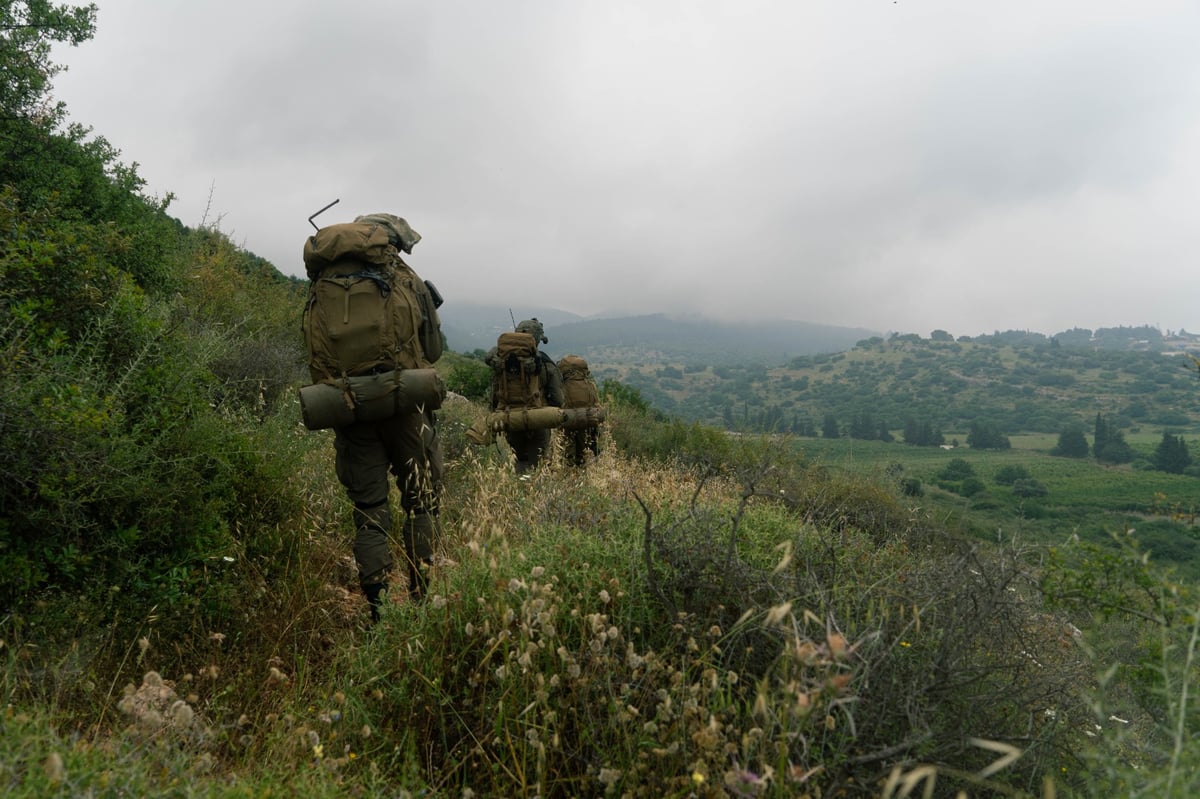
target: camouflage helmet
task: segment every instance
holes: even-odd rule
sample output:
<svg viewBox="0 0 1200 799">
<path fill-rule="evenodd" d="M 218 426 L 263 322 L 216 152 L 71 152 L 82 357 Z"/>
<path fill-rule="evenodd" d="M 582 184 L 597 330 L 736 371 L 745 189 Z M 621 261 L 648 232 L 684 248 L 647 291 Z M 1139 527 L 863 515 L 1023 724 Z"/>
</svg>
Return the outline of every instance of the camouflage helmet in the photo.
<svg viewBox="0 0 1200 799">
<path fill-rule="evenodd" d="M 407 254 L 411 254 L 412 248 L 420 241 L 421 237 L 404 219 L 391 214 L 383 213 L 375 213 L 358 216 L 354 221 L 358 223 L 378 224 L 387 231 L 390 243 L 398 249 Z"/>
<path fill-rule="evenodd" d="M 541 343 L 548 343 L 548 339 L 544 333 L 544 328 L 541 322 L 535 317 L 530 319 L 524 320 L 516 326 L 516 332 L 528 333 Z"/>
</svg>

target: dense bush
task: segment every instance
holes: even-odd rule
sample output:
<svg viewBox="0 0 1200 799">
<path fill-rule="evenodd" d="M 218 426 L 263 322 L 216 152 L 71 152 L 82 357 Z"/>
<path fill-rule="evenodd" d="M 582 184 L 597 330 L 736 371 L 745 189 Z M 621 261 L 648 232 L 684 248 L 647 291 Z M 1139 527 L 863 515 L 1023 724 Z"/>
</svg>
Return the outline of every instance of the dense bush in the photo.
<svg viewBox="0 0 1200 799">
<path fill-rule="evenodd" d="M 1023 497 L 1040 497 L 1048 495 L 1048 488 L 1038 480 L 1027 478 L 1014 480 L 1011 486 L 1011 490 L 1014 496 Z"/>
<path fill-rule="evenodd" d="M 953 458 L 936 474 L 940 479 L 948 481 L 960 481 L 969 477 L 975 477 L 975 471 L 969 462 L 962 458 Z"/>
<path fill-rule="evenodd" d="M 1016 481 L 1031 478 L 1027 468 L 1023 466 L 1015 464 L 1008 464 L 998 469 L 993 478 L 994 482 L 1000 485 L 1011 485 Z"/>
</svg>

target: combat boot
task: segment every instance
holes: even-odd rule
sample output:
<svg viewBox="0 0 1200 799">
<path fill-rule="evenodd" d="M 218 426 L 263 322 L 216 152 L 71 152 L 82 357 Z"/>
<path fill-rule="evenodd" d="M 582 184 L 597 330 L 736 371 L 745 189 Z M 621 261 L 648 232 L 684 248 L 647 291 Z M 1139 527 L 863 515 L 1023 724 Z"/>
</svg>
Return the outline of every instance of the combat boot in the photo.
<svg viewBox="0 0 1200 799">
<path fill-rule="evenodd" d="M 370 610 L 370 615 L 372 623 L 377 623 L 380 619 L 380 610 L 382 606 L 388 586 L 388 582 L 372 582 L 374 583 L 363 584 L 362 589 L 367 599 Z"/>
</svg>

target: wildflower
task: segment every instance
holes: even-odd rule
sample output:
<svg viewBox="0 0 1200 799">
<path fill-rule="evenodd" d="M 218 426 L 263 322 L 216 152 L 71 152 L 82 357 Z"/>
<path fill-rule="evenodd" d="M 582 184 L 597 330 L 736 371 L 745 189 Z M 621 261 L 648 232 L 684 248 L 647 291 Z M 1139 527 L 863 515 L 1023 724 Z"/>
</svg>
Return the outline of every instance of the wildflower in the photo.
<svg viewBox="0 0 1200 799">
<path fill-rule="evenodd" d="M 177 727 L 190 727 L 194 719 L 194 712 L 190 706 L 185 702 L 181 700 L 177 700 L 171 707 L 169 713 L 172 720 Z"/>
<path fill-rule="evenodd" d="M 792 606 L 792 602 L 786 602 L 782 604 L 771 608 L 767 614 L 765 622 L 768 625 L 779 624 L 790 613 Z"/>
<path fill-rule="evenodd" d="M 63 781 L 66 776 L 64 763 L 61 755 L 56 752 L 51 752 L 44 762 L 43 766 L 46 777 L 51 784 L 57 784 Z"/>
<path fill-rule="evenodd" d="M 693 782 L 698 786 L 704 783 L 706 779 L 705 775 L 698 771 L 693 771 L 691 777 Z"/>
<path fill-rule="evenodd" d="M 606 605 L 611 603 L 611 597 L 609 593 L 606 589 L 602 589 L 599 593 L 599 597 L 602 603 Z"/>
<path fill-rule="evenodd" d="M 899 646 L 907 648 L 911 647 L 911 646 L 910 642 L 903 640 L 899 642 Z"/>
<path fill-rule="evenodd" d="M 323 756 L 323 744 L 318 744 L 314 746 L 313 745 L 312 750 L 313 754 L 316 759 L 321 759 Z"/>
</svg>

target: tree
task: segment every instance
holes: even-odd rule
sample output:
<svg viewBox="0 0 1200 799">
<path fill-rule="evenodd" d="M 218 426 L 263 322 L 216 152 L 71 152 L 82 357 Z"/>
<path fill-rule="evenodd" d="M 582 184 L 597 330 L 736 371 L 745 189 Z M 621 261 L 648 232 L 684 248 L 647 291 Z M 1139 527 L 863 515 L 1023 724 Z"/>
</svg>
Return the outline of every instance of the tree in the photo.
<svg viewBox="0 0 1200 799">
<path fill-rule="evenodd" d="M 854 415 L 851 420 L 848 430 L 849 437 L 862 440 L 869 440 L 877 438 L 878 429 L 876 423 L 867 412 L 862 412 Z"/>
<path fill-rule="evenodd" d="M 45 99 L 51 87 L 51 79 L 65 68 L 49 61 L 52 43 L 66 43 L 76 46 L 92 38 L 95 31 L 96 4 L 84 6 L 55 5 L 45 0 L 0 0 L 0 75 L 0 119 L 7 121 L 20 118 L 47 117 L 56 121 L 62 117 L 62 103 L 46 108 Z"/>
<path fill-rule="evenodd" d="M 974 449 L 1011 449 L 1011 443 L 1006 435 L 1004 435 L 996 424 L 989 421 L 973 421 L 967 436 L 967 445 Z"/>
<path fill-rule="evenodd" d="M 1182 436 L 1171 435 L 1168 431 L 1164 431 L 1162 440 L 1156 448 L 1151 460 L 1155 469 L 1174 474 L 1182 474 L 1192 461 L 1188 447 Z"/>
<path fill-rule="evenodd" d="M 1097 461 L 1105 462 L 1114 464 L 1127 463 L 1133 460 L 1136 454 L 1124 439 L 1123 433 L 1097 412 L 1095 423 L 1093 454 Z"/>
<path fill-rule="evenodd" d="M 903 439 L 905 443 L 920 446 L 941 446 L 944 442 L 944 437 L 939 428 L 935 427 L 928 421 L 919 421 L 912 417 L 906 419 L 903 431 Z"/>
<path fill-rule="evenodd" d="M 840 438 L 840 433 L 838 423 L 835 416 L 831 413 L 826 413 L 823 418 L 822 435 L 825 438 Z"/>
<path fill-rule="evenodd" d="M 1082 425 L 1077 423 L 1072 423 L 1061 431 L 1056 446 L 1051 450 L 1050 454 L 1064 457 L 1080 458 L 1088 456 L 1089 446 Z"/>
</svg>

